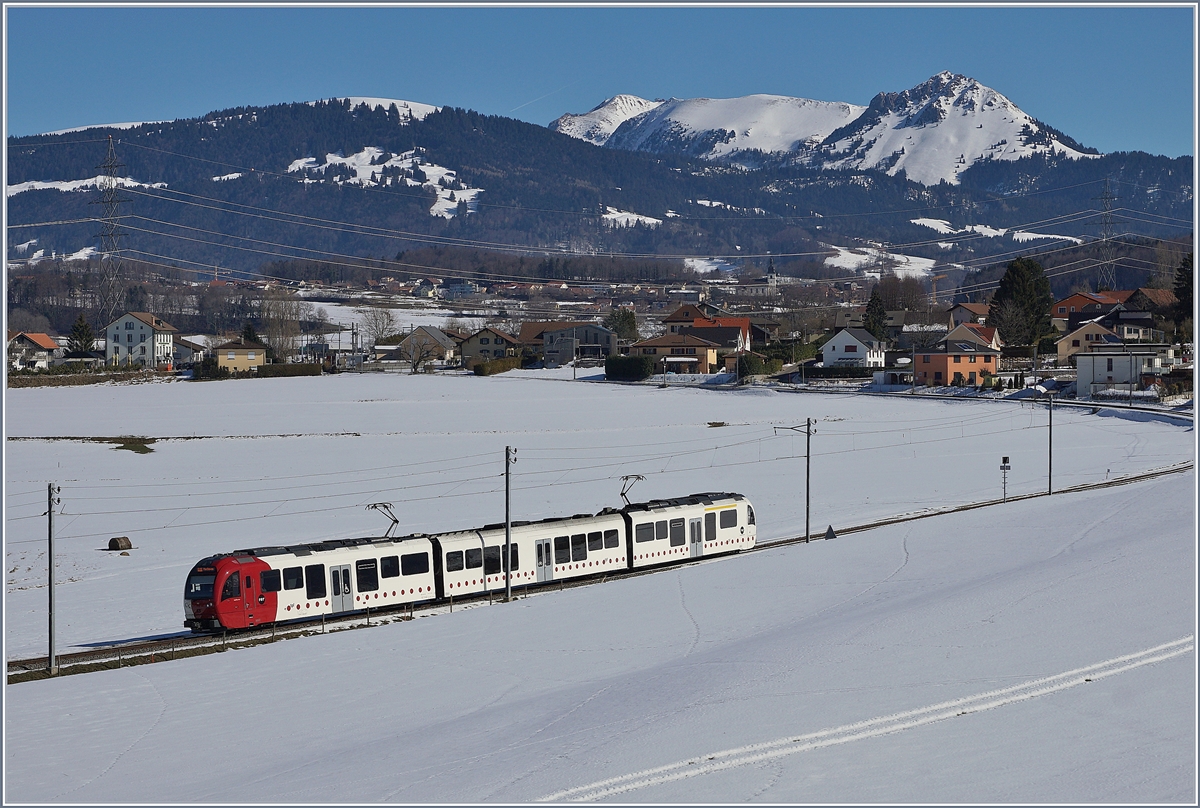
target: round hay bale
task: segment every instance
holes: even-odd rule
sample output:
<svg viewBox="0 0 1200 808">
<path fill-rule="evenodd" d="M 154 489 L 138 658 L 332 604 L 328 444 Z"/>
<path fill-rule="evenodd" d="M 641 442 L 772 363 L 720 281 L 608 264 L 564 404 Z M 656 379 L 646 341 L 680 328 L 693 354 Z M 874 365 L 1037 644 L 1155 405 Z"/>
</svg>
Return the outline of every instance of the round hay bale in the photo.
<svg viewBox="0 0 1200 808">
<path fill-rule="evenodd" d="M 123 537 L 115 537 L 111 538 L 108 544 L 108 550 L 129 550 L 133 548 L 130 539 L 127 537 L 121 536 Z"/>
<path fill-rule="evenodd" d="M 130 553 L 126 551 L 127 552 L 121 552 L 120 555 L 123 556 L 129 556 L 130 554 Z"/>
</svg>

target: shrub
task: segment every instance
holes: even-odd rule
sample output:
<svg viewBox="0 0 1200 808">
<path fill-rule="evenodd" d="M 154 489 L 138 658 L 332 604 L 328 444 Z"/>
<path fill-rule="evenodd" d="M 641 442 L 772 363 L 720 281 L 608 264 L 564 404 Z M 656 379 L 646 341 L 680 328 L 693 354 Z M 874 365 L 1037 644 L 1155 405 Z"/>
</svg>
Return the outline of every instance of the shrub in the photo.
<svg viewBox="0 0 1200 808">
<path fill-rule="evenodd" d="M 270 364 L 258 366 L 257 377 L 285 377 L 308 376 L 320 376 L 322 372 L 321 365 L 313 363 L 292 363 L 288 364 Z"/>
<path fill-rule="evenodd" d="M 605 375 L 607 380 L 620 381 L 640 381 L 650 377 L 654 374 L 655 357 L 639 355 L 633 356 L 625 356 L 611 355 L 606 358 L 605 365 Z"/>
<path fill-rule="evenodd" d="M 474 367 L 474 373 L 478 376 L 489 376 L 522 367 L 522 357 L 507 357 L 495 359 L 490 361 L 477 363 Z"/>
</svg>

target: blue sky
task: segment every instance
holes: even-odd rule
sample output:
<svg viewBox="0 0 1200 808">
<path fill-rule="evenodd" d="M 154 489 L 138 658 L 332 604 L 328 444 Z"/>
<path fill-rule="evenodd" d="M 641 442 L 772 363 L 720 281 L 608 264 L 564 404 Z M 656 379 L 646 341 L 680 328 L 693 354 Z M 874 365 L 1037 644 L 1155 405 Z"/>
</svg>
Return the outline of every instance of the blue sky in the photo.
<svg viewBox="0 0 1200 808">
<path fill-rule="evenodd" d="M 545 124 L 565 112 L 584 112 L 619 92 L 651 98 L 724 97 L 768 93 L 866 105 L 877 92 L 906 90 L 944 69 L 971 76 L 1002 93 L 1030 115 L 1103 152 L 1139 150 L 1171 156 L 1192 154 L 1195 108 L 1193 11 L 1190 7 L 824 8 L 436 8 L 63 7 L 8 8 L 6 12 L 6 133 L 24 135 L 90 124 L 194 117 L 216 109 L 353 95 L 386 97 L 468 108 Z"/>
</svg>

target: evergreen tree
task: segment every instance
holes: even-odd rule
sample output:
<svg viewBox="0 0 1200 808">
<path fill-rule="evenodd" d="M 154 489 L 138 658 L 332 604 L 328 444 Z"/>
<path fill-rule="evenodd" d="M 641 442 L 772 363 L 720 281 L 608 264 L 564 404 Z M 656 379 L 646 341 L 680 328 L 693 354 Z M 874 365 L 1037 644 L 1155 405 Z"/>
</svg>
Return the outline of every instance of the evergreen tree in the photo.
<svg viewBox="0 0 1200 808">
<path fill-rule="evenodd" d="M 602 323 L 603 326 L 615 332 L 621 340 L 632 343 L 637 341 L 639 337 L 636 319 L 633 310 L 617 308 L 612 310 Z"/>
<path fill-rule="evenodd" d="M 67 349 L 69 353 L 91 353 L 95 338 L 92 328 L 81 311 L 68 336 Z"/>
<path fill-rule="evenodd" d="M 863 327 L 877 339 L 881 341 L 886 338 L 886 331 L 887 315 L 879 289 L 878 284 L 873 289 L 863 319 Z"/>
<path fill-rule="evenodd" d="M 251 321 L 246 321 L 240 336 L 244 342 L 249 342 L 262 344 L 263 341 L 256 331 Z"/>
<path fill-rule="evenodd" d="M 1019 258 L 1009 263 L 996 291 L 992 298 L 987 325 L 998 328 L 1002 340 L 1011 345 L 1031 345 L 1031 355 L 1035 355 L 1039 341 L 1051 332 L 1050 313 L 1054 300 L 1049 281 L 1039 263 L 1031 259 Z"/>
<path fill-rule="evenodd" d="M 1193 309 L 1193 284 L 1194 278 L 1193 253 L 1188 253 L 1181 261 L 1175 275 L 1173 291 L 1178 301 L 1176 320 L 1180 322 L 1191 317 Z"/>
</svg>

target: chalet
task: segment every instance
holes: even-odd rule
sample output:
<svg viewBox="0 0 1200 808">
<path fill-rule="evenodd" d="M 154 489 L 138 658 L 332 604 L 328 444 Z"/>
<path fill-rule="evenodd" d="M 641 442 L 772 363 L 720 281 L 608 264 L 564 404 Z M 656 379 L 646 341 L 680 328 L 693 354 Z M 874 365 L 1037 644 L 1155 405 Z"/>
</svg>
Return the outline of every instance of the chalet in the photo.
<svg viewBox="0 0 1200 808">
<path fill-rule="evenodd" d="M 950 308 L 947 313 L 955 326 L 965 322 L 984 323 L 990 314 L 990 305 L 982 303 L 958 303 Z"/>
<path fill-rule="evenodd" d="M 967 341 L 972 341 L 999 351 L 1003 345 L 998 333 L 998 329 L 974 323 L 962 323 L 949 331 L 945 337 L 946 342 Z"/>
<path fill-rule="evenodd" d="M 1089 321 L 1070 333 L 1058 339 L 1056 343 L 1058 362 L 1059 367 L 1073 363 L 1071 358 L 1081 352 L 1112 347 L 1121 344 L 1120 338 L 1111 330 L 1093 321 Z"/>
<path fill-rule="evenodd" d="M 47 334 L 38 332 L 10 332 L 7 344 L 7 359 L 9 366 L 14 369 L 32 369 L 43 370 L 48 369 L 54 360 L 62 356 L 63 350 L 54 339 Z"/>
</svg>

